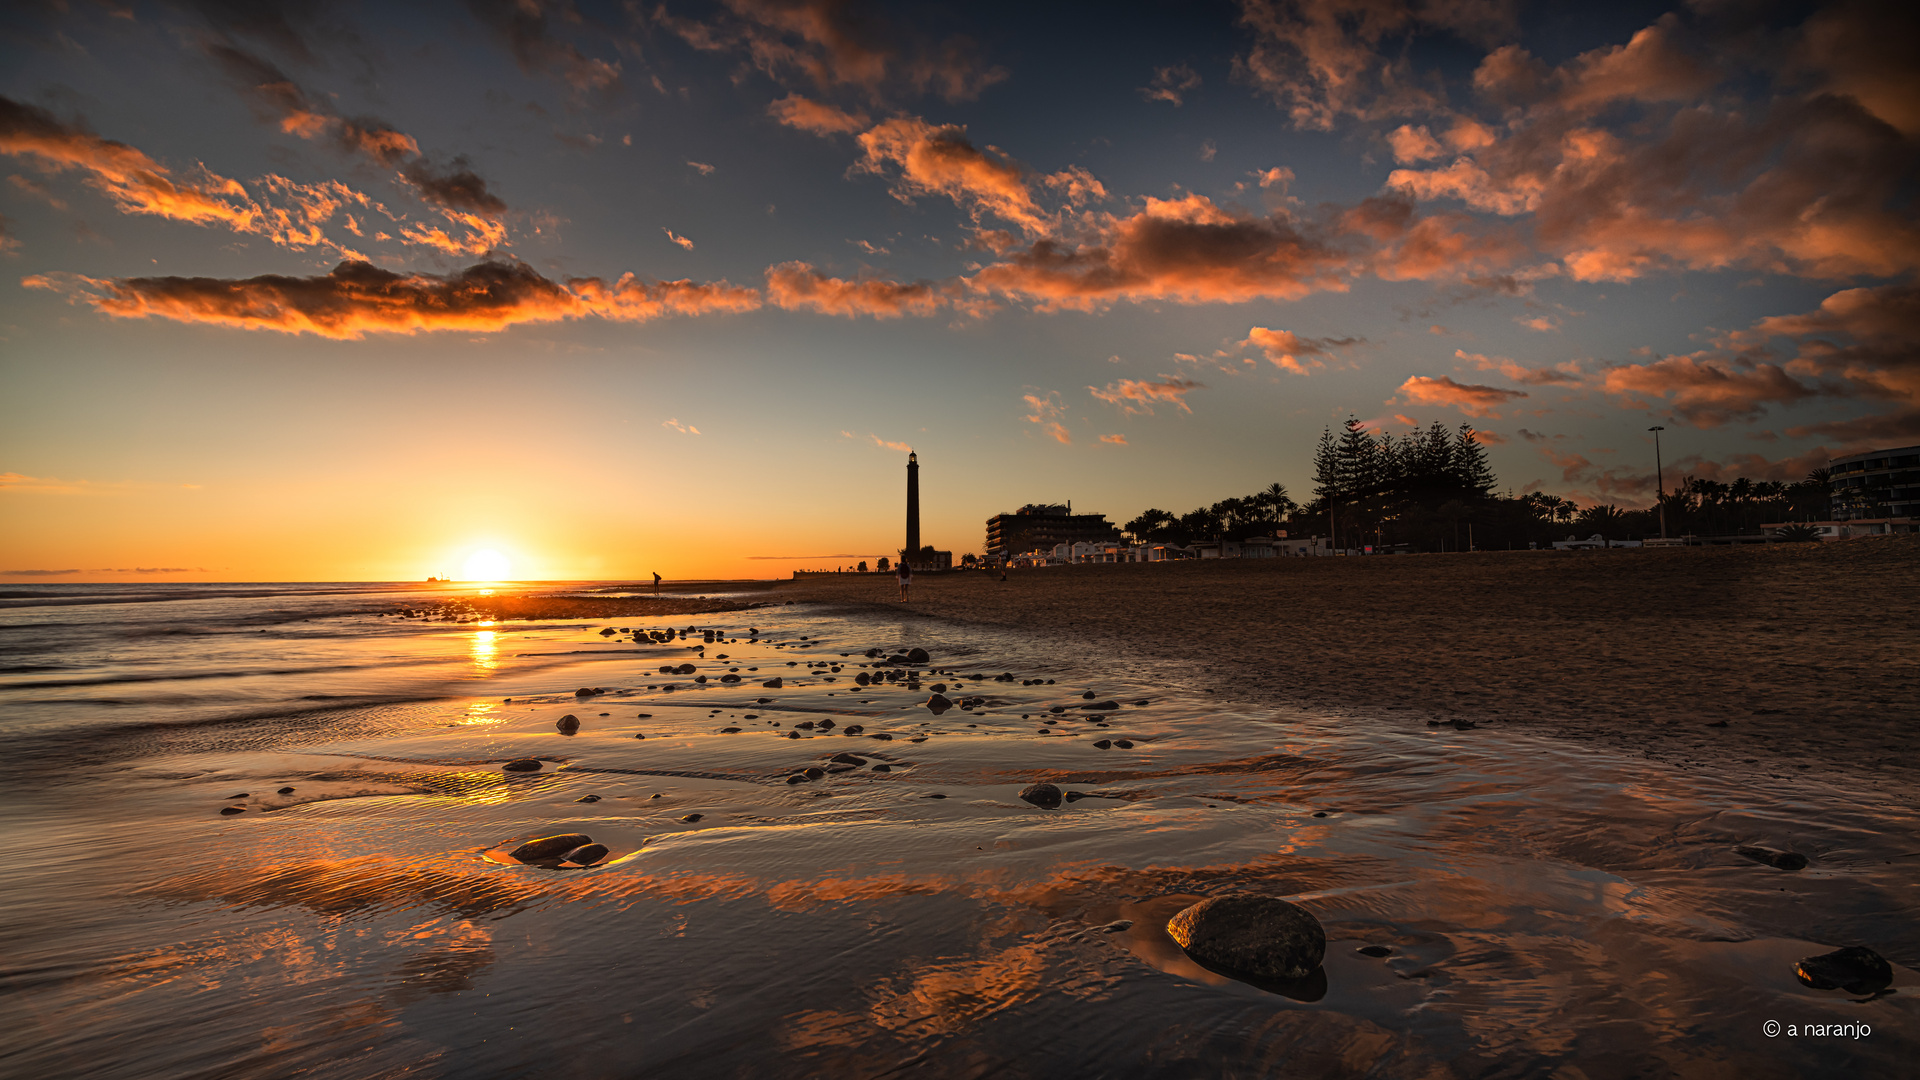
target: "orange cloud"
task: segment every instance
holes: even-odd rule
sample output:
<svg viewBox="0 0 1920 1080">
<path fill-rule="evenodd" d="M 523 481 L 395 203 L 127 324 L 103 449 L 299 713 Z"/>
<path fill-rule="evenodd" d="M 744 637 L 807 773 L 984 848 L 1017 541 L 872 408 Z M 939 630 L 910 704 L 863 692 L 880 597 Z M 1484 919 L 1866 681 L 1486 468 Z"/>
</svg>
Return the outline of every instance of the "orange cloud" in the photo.
<svg viewBox="0 0 1920 1080">
<path fill-rule="evenodd" d="M 896 318 L 908 315 L 929 316 L 949 301 L 933 284 L 925 282 L 902 283 L 873 279 L 846 280 L 824 276 L 805 262 L 790 262 L 771 267 L 767 272 L 767 300 L 777 306 L 789 309 L 810 309 L 828 314 L 852 317 L 868 315 L 878 318 Z"/>
<path fill-rule="evenodd" d="M 913 448 L 910 444 L 885 440 L 876 435 L 870 434 L 869 438 L 879 448 L 902 452 L 911 452 Z"/>
<path fill-rule="evenodd" d="M 663 232 L 671 242 L 685 250 L 690 251 L 694 250 L 694 244 L 689 238 L 675 234 L 671 229 L 663 228 Z"/>
<path fill-rule="evenodd" d="M 113 279 L 41 276 L 23 280 L 23 286 L 61 290 L 114 317 L 165 319 L 356 340 L 368 333 L 411 333 L 440 330 L 497 331 L 516 324 L 592 316 L 636 323 L 664 316 L 745 311 L 760 306 L 759 293 L 722 282 L 703 284 L 686 281 L 642 282 L 630 274 L 610 284 L 594 277 L 555 283 L 519 262 L 484 262 L 447 276 L 397 273 L 349 260 L 325 275 L 303 278 L 269 275 L 246 279 L 161 277 Z"/>
<path fill-rule="evenodd" d="M 1714 357 L 1672 356 L 1650 364 L 1621 366 L 1605 370 L 1602 383 L 1606 392 L 1621 398 L 1628 407 L 1650 407 L 1644 398 L 1670 398 L 1673 411 L 1696 427 L 1711 428 L 1736 420 L 1757 418 L 1769 403 L 1790 404 L 1816 396 L 1823 391 L 1802 383 L 1774 364 L 1729 362 Z"/>
<path fill-rule="evenodd" d="M 1023 399 L 1030 410 L 1026 418 L 1030 422 L 1040 425 L 1043 431 L 1060 444 L 1071 444 L 1071 435 L 1060 421 L 1065 415 L 1065 406 L 1060 402 L 1057 392 L 1049 391 L 1043 394 L 1026 394 Z"/>
<path fill-rule="evenodd" d="M 1427 404 L 1455 408 L 1468 416 L 1479 417 L 1497 417 L 1496 409 L 1511 401 L 1529 396 L 1526 392 L 1481 385 L 1460 383 L 1449 377 L 1433 377 L 1414 376 L 1408 378 L 1397 390 L 1409 404 Z"/>
<path fill-rule="evenodd" d="M 1300 357 L 1315 357 L 1327 354 L 1330 348 L 1354 344 L 1359 338 L 1325 339 L 1304 338 L 1288 330 L 1275 330 L 1257 326 L 1250 329 L 1248 337 L 1239 343 L 1240 348 L 1254 347 L 1260 349 L 1268 360 L 1284 370 L 1303 375 L 1308 374 L 1310 369 L 1324 368 L 1324 362 L 1317 359 L 1301 361 Z"/>
<path fill-rule="evenodd" d="M 1534 369 L 1525 367 L 1508 358 L 1502 357 L 1490 357 L 1483 354 L 1468 353 L 1457 348 L 1454 358 L 1473 364 L 1477 369 L 1498 371 L 1508 378 L 1523 385 L 1576 385 L 1583 380 L 1577 362 L 1567 362 L 1555 368 Z"/>
<path fill-rule="evenodd" d="M 1128 441 L 1124 435 L 1120 434 L 1099 435 L 1099 441 L 1103 443 L 1117 445 L 1128 445 Z"/>
<path fill-rule="evenodd" d="M 1091 309 L 1116 300 L 1170 300 L 1189 303 L 1237 302 L 1260 298 L 1296 299 L 1315 291 L 1345 291 L 1349 256 L 1282 215 L 1260 218 L 1222 208 L 1197 193 L 1178 200 L 1147 199 L 1145 210 L 1125 218 L 1102 218 L 1096 236 L 1076 246 L 1044 239 L 1000 262 L 986 267 L 967 280 L 978 289 L 1041 302 L 1043 308 Z"/>
<path fill-rule="evenodd" d="M 662 426 L 683 434 L 700 435 L 699 429 L 689 424 L 684 424 L 675 418 L 670 418 L 662 422 Z"/>
<path fill-rule="evenodd" d="M 1094 397 L 1117 406 L 1124 415 L 1153 414 L 1155 404 L 1171 404 L 1190 414 L 1192 410 L 1185 401 L 1186 395 L 1194 389 L 1205 387 L 1203 383 L 1162 374 L 1161 380 L 1156 382 L 1128 379 L 1117 380 L 1103 388 L 1087 387 Z"/>
<path fill-rule="evenodd" d="M 1200 86 L 1202 81 L 1200 75 L 1184 64 L 1155 68 L 1155 73 L 1148 86 L 1140 88 L 1139 92 L 1146 100 L 1168 102 L 1177 108 L 1184 104 L 1184 93 Z"/>
<path fill-rule="evenodd" d="M 871 120 L 864 112 L 850 113 L 827 104 L 815 101 L 798 94 L 790 94 L 769 104 L 768 113 L 781 124 L 821 136 L 853 133 L 865 129 Z"/>
<path fill-rule="evenodd" d="M 858 137 L 864 156 L 855 169 L 869 173 L 894 176 L 894 194 L 904 202 L 917 195 L 943 195 L 978 216 L 988 213 L 1014 223 L 1031 232 L 1045 231 L 1048 218 L 1034 202 L 1021 165 L 996 152 L 979 150 L 966 139 L 963 125 L 934 126 L 916 117 L 899 117 L 883 122 Z"/>
</svg>

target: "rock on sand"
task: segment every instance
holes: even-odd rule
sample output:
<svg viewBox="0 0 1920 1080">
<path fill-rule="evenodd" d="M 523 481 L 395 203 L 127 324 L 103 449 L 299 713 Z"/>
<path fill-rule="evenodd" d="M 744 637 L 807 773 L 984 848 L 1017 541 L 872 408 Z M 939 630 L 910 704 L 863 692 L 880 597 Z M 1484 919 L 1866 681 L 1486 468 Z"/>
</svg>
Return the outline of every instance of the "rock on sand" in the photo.
<svg viewBox="0 0 1920 1080">
<path fill-rule="evenodd" d="M 541 761 L 535 759 L 527 758 L 514 760 L 506 763 L 502 766 L 503 771 L 514 772 L 538 772 L 542 767 Z"/>
<path fill-rule="evenodd" d="M 581 723 L 577 716 L 570 714 L 566 714 L 557 721 L 557 730 L 563 734 L 571 735 L 578 731 Z"/>
<path fill-rule="evenodd" d="M 1809 860 L 1802 854 L 1761 846 L 1738 846 L 1733 849 L 1736 854 L 1785 871 L 1797 871 L 1806 867 Z"/>
<path fill-rule="evenodd" d="M 594 843 L 576 848 L 566 853 L 564 861 L 582 866 L 590 866 L 604 859 L 609 853 L 609 849 L 600 844 Z"/>
<path fill-rule="evenodd" d="M 538 861 L 560 857 L 575 849 L 593 843 L 587 834 L 572 833 L 551 836 L 527 841 L 509 853 L 510 857 L 522 861 Z"/>
<path fill-rule="evenodd" d="M 1021 790 L 1018 797 L 1035 806 L 1047 809 L 1054 809 L 1060 806 L 1063 798 L 1061 789 L 1051 783 L 1038 783 Z"/>
<path fill-rule="evenodd" d="M 1873 994 L 1886 988 L 1892 982 L 1892 970 L 1888 961 L 1872 949 L 1861 946 L 1849 946 L 1830 953 L 1803 959 L 1795 967 L 1795 975 L 1803 984 L 1816 989 L 1842 989 L 1851 994 Z"/>
<path fill-rule="evenodd" d="M 1235 895 L 1205 899 L 1177 913 L 1167 924 L 1168 933 L 1193 959 L 1216 968 L 1274 980 L 1302 979 L 1320 966 L 1325 952 L 1326 936 L 1317 918 L 1301 907 L 1273 896 Z"/>
</svg>

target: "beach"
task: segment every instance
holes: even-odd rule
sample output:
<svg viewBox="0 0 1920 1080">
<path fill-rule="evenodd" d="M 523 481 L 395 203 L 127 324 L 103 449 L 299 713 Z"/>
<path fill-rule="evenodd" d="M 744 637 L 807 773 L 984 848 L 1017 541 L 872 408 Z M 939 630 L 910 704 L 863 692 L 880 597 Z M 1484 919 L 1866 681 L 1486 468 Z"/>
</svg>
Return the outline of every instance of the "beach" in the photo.
<svg viewBox="0 0 1920 1080">
<path fill-rule="evenodd" d="M 1198 685 L 1238 704 L 1343 709 L 1401 726 L 1464 718 L 1482 726 L 1589 742 L 1675 764 L 1768 778 L 1799 772 L 1904 802 L 1920 799 L 1920 536 L 1840 543 L 1741 547 L 1090 565 L 985 573 L 921 574 L 906 608 L 930 618 L 1070 635 L 1095 654 L 1163 671 L 1169 663 Z M 891 575 L 808 577 L 781 587 L 781 597 L 853 605 L 899 604 Z"/>
<path fill-rule="evenodd" d="M 1891 1074 L 1920 1050 L 1919 818 L 1893 770 L 1844 771 L 1831 756 L 1763 780 L 1690 745 L 1651 748 L 1666 689 L 1706 675 L 1622 678 L 1622 662 L 1660 650 L 1588 652 L 1587 632 L 1626 620 L 1657 641 L 1693 640 L 1680 623 L 1735 620 L 1686 671 L 1765 661 L 1765 646 L 1736 642 L 1768 611 L 1790 618 L 1839 576 L 1901 585 L 1906 549 L 1863 545 L 1820 549 L 1583 556 L 1332 559 L 1266 566 L 1109 566 L 1010 575 L 923 575 L 905 606 L 888 576 L 646 589 L 620 582 L 480 588 L 367 583 L 192 587 L 36 586 L 0 596 L 0 749 L 13 775 L 1 808 L 1 1069 L 20 1076 L 886 1077 L 1315 1075 L 1389 1077 Z M 1168 935 L 1171 916 L 1206 897 L 1283 896 L 1312 914 L 1327 938 L 1322 966 L 1305 979 L 1262 983 L 1198 964 Z M 1803 985 L 1796 962 L 1858 944 L 1891 961 L 1892 985 L 1869 995 Z M 1638 724 L 1641 740 L 1589 738 L 1525 704 L 1579 696 L 1584 725 Z M 1781 715 L 1722 704 L 1683 723 L 1712 741 Z M 513 853 L 556 835 L 605 849 L 576 863 Z M 1765 1020 L 1853 1027 L 1847 1039 L 1767 1038 Z M 1652 617 L 1637 599 L 1650 583 L 1688 614 Z M 1806 668 L 1755 680 L 1806 701 Z M 1529 607 L 1565 598 L 1558 620 L 1536 624 Z"/>
</svg>

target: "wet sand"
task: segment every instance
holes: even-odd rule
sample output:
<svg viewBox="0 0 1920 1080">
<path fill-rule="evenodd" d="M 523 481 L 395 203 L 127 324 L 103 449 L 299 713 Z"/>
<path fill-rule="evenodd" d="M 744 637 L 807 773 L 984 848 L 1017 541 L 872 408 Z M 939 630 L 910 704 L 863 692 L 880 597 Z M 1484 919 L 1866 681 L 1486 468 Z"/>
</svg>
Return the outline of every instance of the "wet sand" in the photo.
<svg viewBox="0 0 1920 1080">
<path fill-rule="evenodd" d="M 1096 653 L 1144 670 L 1171 662 L 1226 701 L 1370 714 L 1411 727 L 1461 718 L 1483 726 L 1599 743 L 1685 767 L 1701 766 L 1759 777 L 1809 776 L 1912 803 L 1920 800 L 1920 659 L 1920 536 L 1817 544 L 1652 551 L 1548 552 L 1076 566 L 1010 572 L 1007 582 L 985 573 L 922 574 L 907 608 L 931 618 L 1072 635 Z M 781 587 L 778 597 L 866 607 L 902 607 L 891 575 L 804 578 Z"/>
</svg>

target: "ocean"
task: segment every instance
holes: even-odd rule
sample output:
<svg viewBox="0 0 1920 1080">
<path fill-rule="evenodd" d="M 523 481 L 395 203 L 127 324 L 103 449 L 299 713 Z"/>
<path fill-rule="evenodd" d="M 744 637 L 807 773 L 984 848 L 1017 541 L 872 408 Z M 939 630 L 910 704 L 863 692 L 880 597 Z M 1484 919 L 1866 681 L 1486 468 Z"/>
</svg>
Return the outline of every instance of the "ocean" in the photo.
<svg viewBox="0 0 1920 1080">
<path fill-rule="evenodd" d="M 775 590 L 723 586 L 705 595 L 766 606 L 705 614 L 491 623 L 432 615 L 460 589 L 380 582 L 249 585 L 6 585 L 0 595 L 0 757 L 7 769 L 0 847 L 0 1072 L 18 1077 L 995 1077 L 1896 1075 L 1920 1052 L 1920 976 L 1899 965 L 1890 991 L 1869 997 L 1801 986 L 1794 962 L 1848 944 L 1913 956 L 1920 936 L 1913 814 L 1805 780 L 1766 787 L 1567 741 L 1260 706 L 1142 653 L 1104 656 L 1073 639 L 932 620 L 910 610 L 784 604 Z M 1258 985 L 1196 964 L 1165 934 L 1166 919 L 1198 898 L 1238 892 L 1287 897 L 1316 914 L 1329 939 L 1322 970 L 1296 983 Z M 609 852 L 590 868 L 523 865 L 504 856 L 526 838 L 585 833 Z M 1806 869 L 1782 871 L 1734 852 L 1759 844 L 1808 855 Z M 1037 780 L 1069 794 L 1054 810 L 1018 797 Z M 1768 1036 L 1766 1021 L 1852 1033 Z M 936 689 L 965 707 L 930 711 Z M 919 647 L 925 664 L 888 659 Z"/>
</svg>

